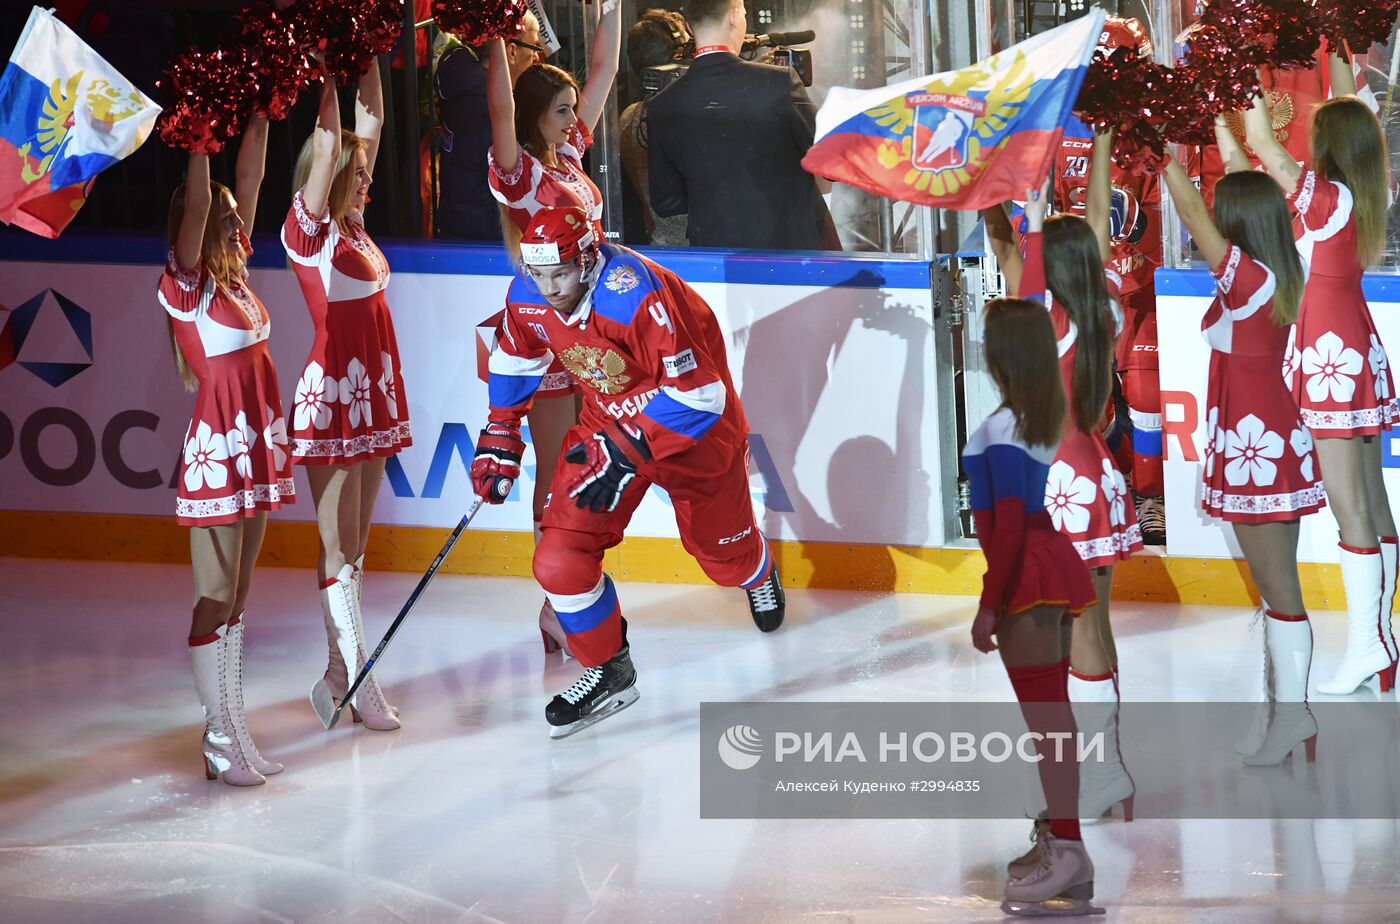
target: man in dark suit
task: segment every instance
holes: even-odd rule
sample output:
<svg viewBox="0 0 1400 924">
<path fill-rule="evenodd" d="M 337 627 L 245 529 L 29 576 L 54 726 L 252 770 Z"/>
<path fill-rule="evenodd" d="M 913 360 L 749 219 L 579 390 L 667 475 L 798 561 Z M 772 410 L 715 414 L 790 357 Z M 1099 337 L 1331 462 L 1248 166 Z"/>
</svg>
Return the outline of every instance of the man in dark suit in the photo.
<svg viewBox="0 0 1400 924">
<path fill-rule="evenodd" d="M 692 246 L 808 250 L 841 248 L 816 179 L 799 164 L 814 140 L 815 108 L 793 69 L 742 61 L 738 56 L 748 26 L 743 0 L 686 0 L 684 10 L 696 42 L 696 56 L 687 73 L 648 102 L 649 142 L 649 184 L 652 207 L 660 217 L 688 213 L 688 238 Z"/>
</svg>

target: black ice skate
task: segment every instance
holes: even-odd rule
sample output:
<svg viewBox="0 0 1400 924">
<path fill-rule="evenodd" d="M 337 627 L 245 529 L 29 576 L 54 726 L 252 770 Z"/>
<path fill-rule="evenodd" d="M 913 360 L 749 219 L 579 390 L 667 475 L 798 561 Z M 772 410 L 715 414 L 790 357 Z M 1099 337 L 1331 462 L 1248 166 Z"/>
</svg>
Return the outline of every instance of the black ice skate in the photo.
<svg viewBox="0 0 1400 924">
<path fill-rule="evenodd" d="M 781 626 L 785 613 L 785 595 L 777 567 L 774 564 L 766 581 L 751 589 L 746 590 L 752 618 L 759 629 L 764 632 L 773 632 Z"/>
<path fill-rule="evenodd" d="M 587 668 L 577 682 L 567 690 L 553 698 L 546 708 L 546 717 L 551 727 L 550 738 L 562 738 L 579 731 L 634 703 L 640 695 L 635 686 L 636 674 L 629 655 L 629 648 L 625 644 L 618 653 L 602 665 Z"/>
</svg>

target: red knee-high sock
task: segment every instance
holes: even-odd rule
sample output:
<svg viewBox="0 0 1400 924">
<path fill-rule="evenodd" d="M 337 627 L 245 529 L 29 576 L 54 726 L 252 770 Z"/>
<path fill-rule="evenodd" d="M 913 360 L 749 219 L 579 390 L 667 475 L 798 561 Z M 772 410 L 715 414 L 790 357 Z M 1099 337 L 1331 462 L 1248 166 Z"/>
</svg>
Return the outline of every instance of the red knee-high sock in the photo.
<svg viewBox="0 0 1400 924">
<path fill-rule="evenodd" d="M 1056 663 L 1027 667 L 1008 667 L 1007 671 L 1029 729 L 1044 736 L 1059 732 L 1073 736 L 1077 730 L 1068 697 L 1067 685 L 1069 662 L 1068 658 Z M 1057 746 L 1054 739 L 1044 738 L 1036 745 L 1041 758 L 1038 769 L 1046 798 L 1051 833 L 1058 838 L 1081 840 L 1078 812 L 1079 773 L 1076 744 L 1072 737 L 1063 741 L 1060 752 L 1065 759 L 1056 761 Z"/>
</svg>

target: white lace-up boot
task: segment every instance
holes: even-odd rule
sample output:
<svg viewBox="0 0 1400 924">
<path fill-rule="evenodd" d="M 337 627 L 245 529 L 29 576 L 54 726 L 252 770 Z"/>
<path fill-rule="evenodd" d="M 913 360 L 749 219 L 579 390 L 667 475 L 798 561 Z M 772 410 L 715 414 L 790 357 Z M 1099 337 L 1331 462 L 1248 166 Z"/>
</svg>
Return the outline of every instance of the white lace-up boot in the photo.
<svg viewBox="0 0 1400 924">
<path fill-rule="evenodd" d="M 334 644 L 347 677 L 343 685 L 338 687 L 331 682 L 330 667 L 327 672 L 327 682 L 333 693 L 341 693 L 339 700 L 368 659 L 358 595 L 355 588 L 355 565 L 347 563 L 331 584 L 322 590 L 323 604 L 330 620 Z M 356 719 L 372 730 L 394 730 L 401 726 L 398 711 L 386 702 L 376 678 L 371 672 L 356 692 L 352 704 Z"/>
<path fill-rule="evenodd" d="M 226 643 L 226 626 L 221 626 L 208 641 L 202 639 L 189 647 L 196 690 L 204 712 L 205 727 L 202 744 L 207 779 L 222 778 L 227 784 L 243 786 L 259 785 L 265 782 L 265 777 L 252 767 L 249 756 L 252 749 L 245 723 L 229 708 L 228 687 L 228 649 Z"/>
<path fill-rule="evenodd" d="M 227 627 L 224 644 L 228 646 L 227 660 L 229 708 L 236 713 L 238 722 L 246 728 L 246 716 L 243 689 L 244 636 L 246 621 L 246 612 L 232 619 Z M 247 740 L 249 749 L 247 756 L 252 767 L 265 776 L 280 773 L 284 768 L 284 764 L 268 760 L 258 751 L 250 733 Z"/>
</svg>

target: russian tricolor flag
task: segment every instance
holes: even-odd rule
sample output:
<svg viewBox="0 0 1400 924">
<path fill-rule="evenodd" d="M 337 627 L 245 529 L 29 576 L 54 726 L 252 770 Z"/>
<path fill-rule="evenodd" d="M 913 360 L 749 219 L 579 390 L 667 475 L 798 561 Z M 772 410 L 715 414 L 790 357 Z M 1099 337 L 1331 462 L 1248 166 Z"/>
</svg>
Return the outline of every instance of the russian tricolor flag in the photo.
<svg viewBox="0 0 1400 924">
<path fill-rule="evenodd" d="M 0 79 L 0 219 L 47 237 L 57 237 L 85 200 L 87 188 L 98 173 L 136 151 L 151 133 L 160 109 L 48 11 L 35 6 Z"/>
<path fill-rule="evenodd" d="M 811 173 L 888 198 L 930 206 L 973 210 L 1017 198 L 1048 174 L 1103 27 L 1106 13 L 1096 7 L 1084 16 L 963 69 L 917 78 L 875 90 L 832 89 L 817 116 L 817 140 L 802 162 Z"/>
</svg>

